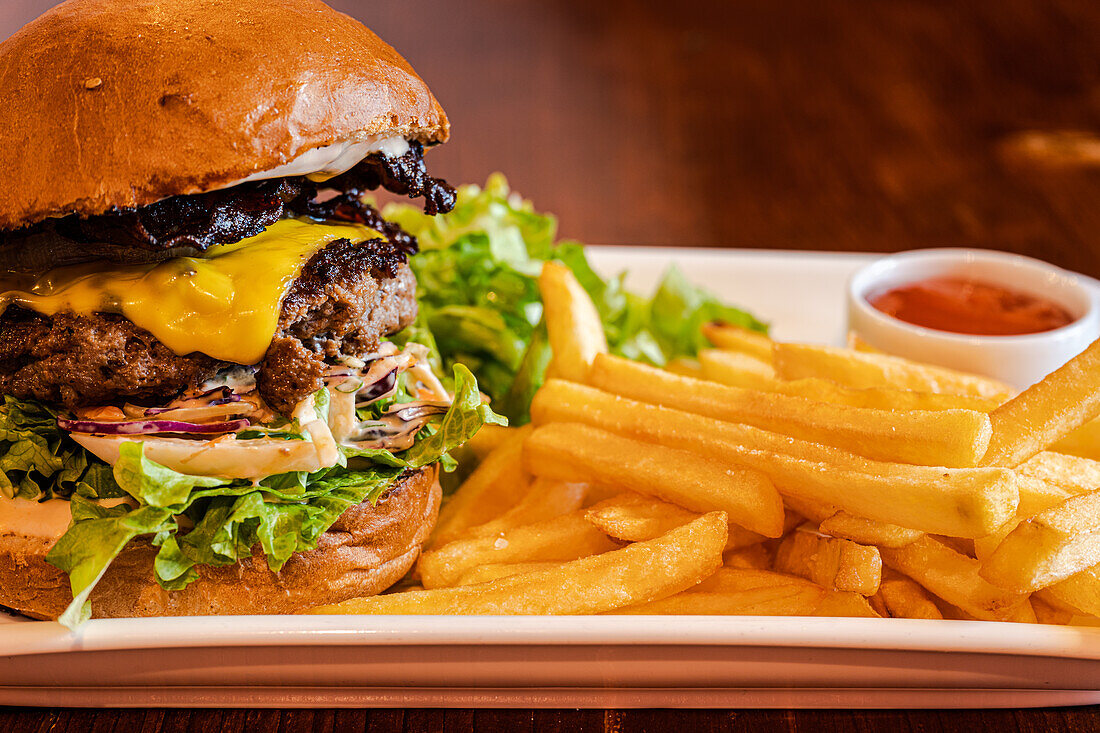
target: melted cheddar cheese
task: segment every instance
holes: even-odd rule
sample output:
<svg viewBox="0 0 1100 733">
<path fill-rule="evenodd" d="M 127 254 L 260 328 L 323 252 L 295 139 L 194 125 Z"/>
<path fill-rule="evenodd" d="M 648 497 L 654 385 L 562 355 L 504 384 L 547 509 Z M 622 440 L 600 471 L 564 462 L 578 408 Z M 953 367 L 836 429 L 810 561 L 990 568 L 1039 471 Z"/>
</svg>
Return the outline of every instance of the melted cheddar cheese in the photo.
<svg viewBox="0 0 1100 733">
<path fill-rule="evenodd" d="M 37 277 L 12 274 L 0 278 L 0 311 L 13 303 L 48 316 L 64 311 L 86 314 L 97 312 L 118 313 L 148 331 L 178 355 L 200 352 L 214 358 L 240 364 L 254 364 L 262 359 L 276 331 L 283 298 L 311 256 L 330 242 L 343 237 L 356 243 L 383 236 L 368 227 L 352 224 L 325 224 L 306 219 L 286 219 L 269 226 L 264 232 L 233 244 L 213 246 L 201 257 L 181 257 L 154 264 L 126 265 L 84 264 L 57 268 Z"/>
</svg>

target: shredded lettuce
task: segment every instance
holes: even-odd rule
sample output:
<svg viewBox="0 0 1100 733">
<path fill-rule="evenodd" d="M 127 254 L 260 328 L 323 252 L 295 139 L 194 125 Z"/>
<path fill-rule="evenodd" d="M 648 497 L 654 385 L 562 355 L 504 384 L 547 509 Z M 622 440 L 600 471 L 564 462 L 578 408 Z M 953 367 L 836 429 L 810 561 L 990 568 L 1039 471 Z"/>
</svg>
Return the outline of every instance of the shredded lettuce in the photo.
<svg viewBox="0 0 1100 733">
<path fill-rule="evenodd" d="M 145 457 L 140 442 L 124 443 L 113 471 L 104 464 L 115 490 L 106 494 L 128 498 L 124 504 L 108 508 L 91 500 L 106 495 L 95 490 L 71 493 L 73 523 L 47 555 L 47 561 L 69 574 L 74 600 L 58 620 L 73 628 L 91 616 L 90 594 L 112 561 L 133 539 L 148 535 L 157 550 L 153 571 L 160 586 L 177 591 L 199 577 L 199 566 L 228 566 L 250 556 L 259 545 L 270 569 L 277 572 L 294 553 L 313 549 L 321 535 L 349 508 L 364 501 L 376 501 L 404 470 L 439 462 L 445 469 L 453 464 L 448 454 L 471 438 L 484 423 L 507 423 L 482 402 L 476 379 L 462 364 L 453 368 L 454 401 L 446 413 L 420 431 L 413 446 L 401 452 L 344 450 L 342 464 L 313 473 L 279 474 L 259 483 L 189 475 L 174 471 Z M 28 435 L 18 439 L 33 443 L 53 476 L 60 476 L 65 467 L 56 450 L 46 451 Z M 52 433 L 45 421 L 38 421 L 32 434 L 36 440 Z M 315 398 L 319 416 L 327 411 L 327 391 L 321 390 Z M 25 403 L 22 409 L 33 413 L 34 403 Z M 84 461 L 99 461 L 84 453 Z M 63 444 L 76 445 L 61 435 Z"/>
<path fill-rule="evenodd" d="M 492 175 L 483 188 L 471 185 L 460 187 L 456 207 L 449 214 L 429 216 L 410 204 L 387 204 L 383 215 L 417 237 L 422 251 L 410 261 L 419 283 L 418 296 L 421 312 L 417 328 L 433 333 L 445 366 L 460 362 L 469 366 L 493 401 L 493 407 L 516 423 L 526 422 L 531 398 L 544 381 L 549 355 L 537 279 L 544 261 L 557 259 L 569 267 L 593 300 L 601 316 L 612 352 L 660 366 L 677 356 L 694 356 L 705 344 L 698 328 L 705 321 L 721 320 L 764 332 L 767 327 L 748 313 L 726 305 L 707 292 L 689 283 L 675 267 L 667 270 L 654 296 L 647 298 L 625 291 L 621 276 L 605 280 L 591 269 L 581 244 L 569 241 L 556 242 L 556 221 L 552 215 L 539 213 L 512 191 L 501 174 Z"/>
<path fill-rule="evenodd" d="M 88 454 L 58 427 L 56 413 L 38 402 L 6 396 L 0 410 L 0 494 L 8 498 L 40 500 L 77 494 L 90 498 L 115 498 L 123 495 L 112 477 L 110 467 Z"/>
</svg>

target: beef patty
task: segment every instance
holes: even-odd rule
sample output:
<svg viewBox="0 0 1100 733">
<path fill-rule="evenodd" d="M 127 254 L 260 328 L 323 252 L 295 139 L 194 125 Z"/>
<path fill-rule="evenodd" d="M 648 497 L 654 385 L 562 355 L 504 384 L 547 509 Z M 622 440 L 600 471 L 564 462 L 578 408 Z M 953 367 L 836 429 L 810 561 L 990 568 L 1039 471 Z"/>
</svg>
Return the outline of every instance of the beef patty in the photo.
<svg viewBox="0 0 1100 733">
<path fill-rule="evenodd" d="M 382 239 L 356 245 L 338 239 L 313 255 L 284 298 L 277 330 L 263 361 L 258 365 L 257 380 L 262 395 L 272 408 L 285 414 L 302 398 L 320 388 L 327 360 L 343 355 L 358 356 L 376 349 L 382 336 L 401 330 L 416 318 L 415 279 L 402 254 Z M 0 318 L 0 393 L 71 407 L 109 404 L 123 400 L 166 400 L 208 378 L 227 365 L 200 353 L 176 355 L 151 334 L 120 315 L 101 313 L 86 315 L 60 312 L 51 318 L 11 305 Z"/>
</svg>

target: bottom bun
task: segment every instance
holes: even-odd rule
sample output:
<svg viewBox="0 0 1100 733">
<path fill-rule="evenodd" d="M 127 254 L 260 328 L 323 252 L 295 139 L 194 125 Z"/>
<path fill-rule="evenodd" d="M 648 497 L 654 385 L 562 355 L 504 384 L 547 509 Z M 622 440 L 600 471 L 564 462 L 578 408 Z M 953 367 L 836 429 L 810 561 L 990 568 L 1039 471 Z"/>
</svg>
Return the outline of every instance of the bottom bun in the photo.
<svg viewBox="0 0 1100 733">
<path fill-rule="evenodd" d="M 157 550 L 146 540 L 132 542 L 112 563 L 91 595 L 94 618 L 158 616 L 285 614 L 381 592 L 399 580 L 411 568 L 436 521 L 441 495 L 435 466 L 404 473 L 377 503 L 364 502 L 347 510 L 319 539 L 316 549 L 292 555 L 280 571 L 271 572 L 262 553 L 227 567 L 199 567 L 200 577 L 181 591 L 164 591 L 152 577 L 152 562 Z M 56 619 L 72 600 L 67 576 L 44 560 L 52 541 L 21 535 L 0 535 L 0 604 L 34 618 Z"/>
</svg>

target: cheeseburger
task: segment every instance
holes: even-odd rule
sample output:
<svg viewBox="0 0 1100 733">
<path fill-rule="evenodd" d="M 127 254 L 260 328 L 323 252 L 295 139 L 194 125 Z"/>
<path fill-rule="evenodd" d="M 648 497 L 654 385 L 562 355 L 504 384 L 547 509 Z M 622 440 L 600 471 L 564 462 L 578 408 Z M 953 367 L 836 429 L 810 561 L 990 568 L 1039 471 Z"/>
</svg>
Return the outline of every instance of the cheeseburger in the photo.
<svg viewBox="0 0 1100 733">
<path fill-rule="evenodd" d="M 287 613 L 382 591 L 407 573 L 434 523 L 440 499 L 436 469 L 493 414 L 467 370 L 436 374 L 429 333 L 417 327 L 416 284 L 408 263 L 418 243 L 364 200 L 376 188 L 421 200 L 428 214 L 445 213 L 455 205 L 454 189 L 425 170 L 423 150 L 448 138 L 449 122 L 430 90 L 402 57 L 361 24 L 315 0 L 68 0 L 0 43 L 0 392 L 0 605 L 32 617 L 76 624 L 89 617 L 215 614 Z"/>
</svg>

